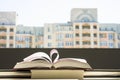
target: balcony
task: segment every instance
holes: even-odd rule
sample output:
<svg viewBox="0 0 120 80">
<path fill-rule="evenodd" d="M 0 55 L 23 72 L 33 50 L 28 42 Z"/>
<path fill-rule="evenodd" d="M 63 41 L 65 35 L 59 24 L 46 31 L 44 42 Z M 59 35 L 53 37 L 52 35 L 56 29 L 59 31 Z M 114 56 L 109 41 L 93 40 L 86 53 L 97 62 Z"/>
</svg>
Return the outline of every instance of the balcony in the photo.
<svg viewBox="0 0 120 80">
<path fill-rule="evenodd" d="M 109 48 L 107 45 L 105 46 L 100 46 L 100 48 Z"/>
<path fill-rule="evenodd" d="M 4 39 L 0 39 L 0 43 L 6 44 L 6 40 Z"/>
<path fill-rule="evenodd" d="M 91 41 L 91 37 L 90 37 L 84 36 L 86 37 L 82 37 L 82 41 Z"/>
<path fill-rule="evenodd" d="M 91 45 L 87 44 L 89 45 L 85 44 L 87 45 L 83 45 L 82 48 L 91 48 Z"/>
<path fill-rule="evenodd" d="M 9 40 L 9 43 L 14 43 L 14 40 Z"/>
<path fill-rule="evenodd" d="M 95 29 L 93 29 L 94 34 L 95 33 L 98 33 L 99 30 Z"/>
<path fill-rule="evenodd" d="M 0 32 L 0 36 L 6 36 L 8 34 L 5 32 Z"/>
<path fill-rule="evenodd" d="M 108 38 L 100 38 L 100 41 L 108 41 Z"/>
<path fill-rule="evenodd" d="M 16 33 L 13 32 L 8 33 L 11 35 L 9 36 L 12 36 Z"/>
<path fill-rule="evenodd" d="M 84 29 L 83 28 L 82 33 L 91 33 L 90 29 Z"/>
</svg>

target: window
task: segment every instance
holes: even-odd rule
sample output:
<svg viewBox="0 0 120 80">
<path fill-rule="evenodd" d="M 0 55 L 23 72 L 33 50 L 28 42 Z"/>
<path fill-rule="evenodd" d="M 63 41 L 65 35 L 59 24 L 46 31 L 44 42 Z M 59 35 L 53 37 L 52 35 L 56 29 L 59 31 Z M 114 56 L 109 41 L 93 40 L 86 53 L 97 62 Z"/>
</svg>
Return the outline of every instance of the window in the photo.
<svg viewBox="0 0 120 80">
<path fill-rule="evenodd" d="M 90 41 L 85 41 L 84 40 L 83 45 L 90 45 Z"/>
<path fill-rule="evenodd" d="M 2 23 L 2 25 L 5 25 L 5 23 Z"/>
<path fill-rule="evenodd" d="M 0 39 L 5 39 L 5 41 L 7 37 L 5 36 L 0 36 Z"/>
<path fill-rule="evenodd" d="M 79 45 L 81 43 L 78 41 L 76 41 L 76 45 Z"/>
<path fill-rule="evenodd" d="M 78 37 L 79 37 L 79 33 L 76 33 L 75 36 Z"/>
<path fill-rule="evenodd" d="M 62 48 L 64 45 L 64 43 L 62 42 L 58 42 L 58 48 Z"/>
<path fill-rule="evenodd" d="M 10 36 L 10 39 L 13 39 L 13 36 Z"/>
<path fill-rule="evenodd" d="M 105 28 L 105 32 L 106 31 L 109 29 Z"/>
<path fill-rule="evenodd" d="M 51 47 L 52 45 L 52 43 L 48 43 L 48 47 Z"/>
<path fill-rule="evenodd" d="M 114 44 L 113 43 L 109 43 L 109 48 L 114 48 Z"/>
<path fill-rule="evenodd" d="M 60 34 L 62 33 L 58 34 L 57 33 L 56 39 L 60 41 L 64 39 L 64 34 Z"/>
<path fill-rule="evenodd" d="M 97 29 L 97 26 L 95 25 L 94 24 L 93 29 Z"/>
<path fill-rule="evenodd" d="M 100 34 L 100 38 L 105 38 L 106 36 L 106 34 Z"/>
<path fill-rule="evenodd" d="M 96 33 L 92 34 L 95 36 L 93 37 L 97 37 L 97 34 Z"/>
<path fill-rule="evenodd" d="M 108 34 L 108 36 L 109 40 L 113 40 L 114 38 L 113 34 Z"/>
<path fill-rule="evenodd" d="M 69 34 L 66 34 L 65 37 L 68 38 L 69 38 Z"/>
<path fill-rule="evenodd" d="M 84 25 L 83 24 L 82 29 L 90 29 L 90 25 Z"/>
<path fill-rule="evenodd" d="M 50 32 L 50 28 L 48 26 L 48 32 Z"/>
<path fill-rule="evenodd" d="M 10 47 L 13 48 L 13 44 L 10 44 Z"/>
<path fill-rule="evenodd" d="M 66 43 L 66 46 L 73 46 L 73 42 L 69 41 L 66 41 L 65 45 Z"/>
<path fill-rule="evenodd" d="M 102 41 L 101 43 L 100 41 L 100 46 L 107 46 L 107 42 L 106 41 Z"/>
<path fill-rule="evenodd" d="M 79 29 L 79 25 L 75 25 L 75 29 Z"/>
<path fill-rule="evenodd" d="M 115 31 L 112 27 L 111 30 L 111 31 Z"/>
<path fill-rule="evenodd" d="M 48 39 L 51 39 L 51 35 L 48 35 Z"/>
<path fill-rule="evenodd" d="M 6 44 L 0 44 L 0 47 L 5 48 L 6 48 Z"/>
<path fill-rule="evenodd" d="M 13 28 L 10 28 L 10 32 L 13 32 L 14 31 Z"/>
<path fill-rule="evenodd" d="M 118 40 L 120 40 L 120 34 L 118 34 Z"/>
<path fill-rule="evenodd" d="M 32 34 L 32 32 L 30 31 L 27 33 Z"/>
<path fill-rule="evenodd" d="M 90 34 L 86 33 L 87 34 L 82 34 L 83 37 L 90 37 Z"/>
<path fill-rule="evenodd" d="M 64 37 L 69 38 L 73 38 L 73 34 L 70 34 L 68 33 L 64 35 L 66 36 Z"/>
<path fill-rule="evenodd" d="M 120 43 L 118 43 L 118 48 L 120 48 Z"/>
<path fill-rule="evenodd" d="M 0 28 L 0 32 L 7 32 L 7 29 L 6 28 L 2 28 L 1 30 Z"/>
<path fill-rule="evenodd" d="M 97 41 L 94 41 L 94 45 L 97 45 Z"/>
</svg>

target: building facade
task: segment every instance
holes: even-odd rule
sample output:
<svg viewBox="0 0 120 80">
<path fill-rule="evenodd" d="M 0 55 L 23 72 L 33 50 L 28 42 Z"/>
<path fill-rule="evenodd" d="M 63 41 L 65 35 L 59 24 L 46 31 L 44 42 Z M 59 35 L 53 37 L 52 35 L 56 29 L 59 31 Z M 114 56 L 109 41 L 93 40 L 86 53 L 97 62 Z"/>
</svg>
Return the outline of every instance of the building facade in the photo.
<svg viewBox="0 0 120 80">
<path fill-rule="evenodd" d="M 44 42 L 43 37 L 43 30 L 44 32 L 43 27 L 33 27 L 20 25 L 16 27 L 16 38 L 15 42 L 16 46 L 14 47 L 19 48 L 43 48 L 43 40 Z"/>
<path fill-rule="evenodd" d="M 15 41 L 16 27 L 16 12 L 0 12 L 0 48 L 15 48 Z"/>
<path fill-rule="evenodd" d="M 45 38 L 47 42 L 45 42 L 44 47 L 46 48 L 50 47 L 65 48 L 100 48 L 99 41 L 100 43 L 99 34 L 99 25 L 97 21 L 97 9 L 84 9 L 74 8 L 76 9 L 72 9 L 71 14 L 71 21 L 67 23 L 59 23 L 55 24 L 57 23 L 51 24 L 45 24 L 44 29 L 44 33 L 45 37 L 43 38 Z"/>
<path fill-rule="evenodd" d="M 39 26 L 38 27 L 34 26 L 31 27 L 29 26 L 16 25 L 16 13 L 14 12 L 0 12 L 0 48 L 120 48 L 120 24 L 104 23 L 99 23 L 98 20 L 97 12 L 97 8 L 75 8 L 71 10 L 71 19 L 69 22 L 65 23 L 45 23 L 43 27 Z"/>
</svg>

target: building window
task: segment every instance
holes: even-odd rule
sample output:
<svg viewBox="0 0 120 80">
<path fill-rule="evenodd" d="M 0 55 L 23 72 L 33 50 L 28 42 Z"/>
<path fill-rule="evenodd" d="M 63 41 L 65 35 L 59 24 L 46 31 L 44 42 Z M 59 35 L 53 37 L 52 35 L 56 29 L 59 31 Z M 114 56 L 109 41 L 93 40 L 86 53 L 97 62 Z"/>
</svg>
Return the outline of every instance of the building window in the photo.
<svg viewBox="0 0 120 80">
<path fill-rule="evenodd" d="M 79 45 L 81 43 L 78 41 L 76 41 L 76 45 Z"/>
<path fill-rule="evenodd" d="M 79 33 L 76 33 L 75 36 L 78 37 L 79 37 Z"/>
<path fill-rule="evenodd" d="M 100 34 L 100 38 L 106 38 L 106 34 Z"/>
<path fill-rule="evenodd" d="M 66 41 L 65 45 L 66 43 L 66 46 L 73 46 L 73 42 L 69 41 Z"/>
<path fill-rule="evenodd" d="M 118 48 L 120 48 L 120 43 L 118 43 Z"/>
<path fill-rule="evenodd" d="M 93 37 L 97 37 L 97 34 L 96 33 L 92 34 L 95 36 Z"/>
<path fill-rule="evenodd" d="M 97 41 L 94 41 L 94 45 L 97 45 Z"/>
<path fill-rule="evenodd" d="M 0 36 L 0 39 L 2 39 L 6 40 L 7 37 L 5 36 Z"/>
<path fill-rule="evenodd" d="M 106 41 L 102 41 L 101 43 L 100 41 L 100 46 L 107 46 L 107 42 Z"/>
<path fill-rule="evenodd" d="M 2 23 L 2 25 L 5 25 L 5 23 Z"/>
<path fill-rule="evenodd" d="M 10 28 L 10 32 L 13 32 L 15 30 L 12 28 Z"/>
<path fill-rule="evenodd" d="M 0 32 L 7 32 L 7 29 L 6 28 L 2 28 L 1 30 L 0 28 Z"/>
<path fill-rule="evenodd" d="M 50 28 L 48 26 L 48 32 L 50 32 Z"/>
<path fill-rule="evenodd" d="M 105 32 L 106 31 L 109 29 L 105 28 Z"/>
<path fill-rule="evenodd" d="M 79 29 L 79 25 L 75 25 L 75 29 Z"/>
<path fill-rule="evenodd" d="M 6 44 L 0 44 L 0 48 L 6 48 Z"/>
<path fill-rule="evenodd" d="M 63 40 L 65 35 L 60 33 L 61 34 L 57 34 L 56 39 L 60 41 Z"/>
<path fill-rule="evenodd" d="M 10 39 L 13 39 L 13 36 L 10 36 Z"/>
<path fill-rule="evenodd" d="M 113 40 L 114 38 L 113 34 L 108 34 L 108 36 L 109 40 Z"/>
<path fill-rule="evenodd" d="M 52 45 L 52 43 L 48 43 L 48 47 L 51 47 Z"/>
<path fill-rule="evenodd" d="M 82 29 L 90 29 L 90 25 L 84 25 L 83 24 Z"/>
<path fill-rule="evenodd" d="M 109 43 L 109 48 L 114 48 L 114 44 L 113 43 Z"/>
<path fill-rule="evenodd" d="M 120 40 L 120 34 L 118 34 L 118 40 Z"/>
<path fill-rule="evenodd" d="M 97 29 L 97 26 L 95 25 L 94 24 L 93 29 Z"/>
<path fill-rule="evenodd" d="M 90 37 L 90 34 L 86 33 L 87 34 L 82 34 L 83 37 Z"/>
<path fill-rule="evenodd" d="M 66 34 L 65 37 L 68 38 L 69 38 L 69 34 Z"/>
<path fill-rule="evenodd" d="M 10 44 L 10 48 L 13 48 L 13 44 Z"/>
<path fill-rule="evenodd" d="M 69 38 L 73 38 L 73 35 L 68 33 L 64 35 L 66 36 L 64 37 Z"/>
<path fill-rule="evenodd" d="M 48 35 L 48 39 L 51 39 L 51 35 Z"/>
<path fill-rule="evenodd" d="M 84 40 L 83 45 L 90 45 L 90 41 L 85 41 Z"/>
<path fill-rule="evenodd" d="M 58 42 L 58 48 L 62 48 L 64 45 L 64 43 L 62 42 Z"/>
</svg>

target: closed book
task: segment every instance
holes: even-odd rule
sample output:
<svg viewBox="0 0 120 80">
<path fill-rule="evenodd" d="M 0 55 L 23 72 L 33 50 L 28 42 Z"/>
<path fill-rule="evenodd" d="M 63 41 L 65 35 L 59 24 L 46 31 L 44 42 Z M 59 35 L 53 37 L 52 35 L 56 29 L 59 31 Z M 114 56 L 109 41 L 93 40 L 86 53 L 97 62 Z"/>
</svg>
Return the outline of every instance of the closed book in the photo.
<svg viewBox="0 0 120 80">
<path fill-rule="evenodd" d="M 84 70 L 37 70 L 33 69 L 32 71 L 31 69 L 31 78 L 34 79 L 76 79 L 83 80 Z"/>
</svg>

